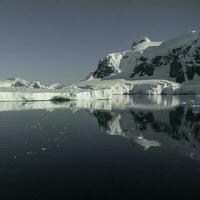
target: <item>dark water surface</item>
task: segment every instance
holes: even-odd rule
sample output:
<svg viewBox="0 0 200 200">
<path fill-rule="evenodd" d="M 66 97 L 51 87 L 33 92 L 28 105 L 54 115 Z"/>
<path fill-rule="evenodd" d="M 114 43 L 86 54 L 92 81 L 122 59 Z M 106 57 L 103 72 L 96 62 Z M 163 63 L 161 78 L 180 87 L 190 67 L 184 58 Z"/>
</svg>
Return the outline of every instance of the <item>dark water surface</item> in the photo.
<svg viewBox="0 0 200 200">
<path fill-rule="evenodd" d="M 200 182 L 200 98 L 191 96 L 173 97 L 139 97 L 116 97 L 112 102 L 103 101 L 99 102 L 69 102 L 60 104 L 47 102 L 11 103 L 0 103 L 0 199 L 5 200 L 22 200 L 81 199 L 92 200 L 99 199 L 103 200 L 128 199 L 198 199 Z"/>
</svg>

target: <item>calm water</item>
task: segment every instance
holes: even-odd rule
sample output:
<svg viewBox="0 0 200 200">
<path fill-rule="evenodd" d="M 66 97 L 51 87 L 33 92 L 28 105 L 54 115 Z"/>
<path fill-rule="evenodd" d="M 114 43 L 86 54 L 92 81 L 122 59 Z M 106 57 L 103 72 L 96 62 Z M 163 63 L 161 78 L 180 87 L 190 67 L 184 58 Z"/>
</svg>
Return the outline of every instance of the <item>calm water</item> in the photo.
<svg viewBox="0 0 200 200">
<path fill-rule="evenodd" d="M 116 97 L 113 101 L 81 102 L 53 103 L 49 102 L 9 103 L 0 103 L 0 199 L 35 200 L 68 199 L 92 200 L 99 199 L 103 200 L 130 199 L 193 199 L 199 195 L 200 177 L 200 97 L 187 96 L 161 97 L 157 96 L 145 97 L 128 97 Z"/>
</svg>

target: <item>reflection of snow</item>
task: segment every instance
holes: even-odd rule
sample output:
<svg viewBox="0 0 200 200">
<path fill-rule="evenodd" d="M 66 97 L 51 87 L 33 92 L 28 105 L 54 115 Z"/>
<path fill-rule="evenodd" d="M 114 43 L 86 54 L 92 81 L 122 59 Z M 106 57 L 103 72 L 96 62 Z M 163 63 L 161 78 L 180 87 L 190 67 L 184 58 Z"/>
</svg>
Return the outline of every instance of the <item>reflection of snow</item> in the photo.
<svg viewBox="0 0 200 200">
<path fill-rule="evenodd" d="M 139 137 L 135 139 L 134 142 L 139 145 L 143 147 L 145 151 L 146 150 L 147 150 L 152 147 L 160 147 L 161 146 L 160 142 L 159 142 L 152 140 L 145 139 L 144 137 Z"/>
<path fill-rule="evenodd" d="M 120 126 L 120 122 L 121 116 L 119 115 L 118 114 L 115 118 L 108 122 L 108 126 L 107 133 L 109 133 L 111 135 L 122 135 L 122 130 Z"/>
<path fill-rule="evenodd" d="M 127 109 L 137 109 L 152 110 L 171 109 L 171 108 L 179 106 L 181 103 L 181 97 L 175 96 L 161 96 L 157 95 L 145 96 L 126 96 L 124 95 L 120 96 L 116 95 L 118 96 L 113 96 L 113 98 L 109 100 L 82 100 L 63 102 L 62 103 L 49 101 L 40 101 L 32 102 L 34 101 L 20 102 L 0 102 L 0 112 L 5 111 L 9 111 L 32 110 L 42 110 L 53 111 L 56 109 L 70 109 L 74 111 L 78 111 L 80 109 L 86 109 L 92 112 L 94 110 L 109 110 L 116 109 L 120 110 Z M 183 102 L 186 104 L 189 102 Z"/>
</svg>

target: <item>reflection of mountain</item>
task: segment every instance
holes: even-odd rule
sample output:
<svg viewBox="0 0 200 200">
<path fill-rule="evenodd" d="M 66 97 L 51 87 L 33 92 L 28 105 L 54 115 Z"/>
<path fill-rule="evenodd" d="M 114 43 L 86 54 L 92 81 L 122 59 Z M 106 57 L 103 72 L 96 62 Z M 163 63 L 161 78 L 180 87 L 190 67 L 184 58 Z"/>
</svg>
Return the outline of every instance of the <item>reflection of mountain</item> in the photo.
<svg viewBox="0 0 200 200">
<path fill-rule="evenodd" d="M 171 137 L 176 140 L 195 141 L 199 143 L 200 141 L 200 113 L 196 113 L 193 109 L 194 108 L 189 108 L 187 109 L 182 106 L 180 106 L 173 110 L 165 111 L 168 117 L 168 121 L 167 122 L 162 120 L 162 115 L 158 118 L 155 117 L 153 112 L 136 112 L 132 110 L 131 112 L 133 116 L 134 120 L 138 127 L 140 131 L 146 130 L 150 128 L 155 132 L 159 133 L 161 132 L 166 133 Z"/>
<path fill-rule="evenodd" d="M 193 157 L 196 157 L 196 159 L 200 159 L 200 113 L 197 108 L 180 106 L 173 109 L 167 110 L 150 110 L 144 110 L 132 109 L 124 111 L 125 110 L 105 111 L 94 111 L 93 114 L 97 118 L 100 128 L 106 132 L 111 135 L 119 135 L 131 139 L 135 143 L 140 145 L 146 150 L 151 147 L 166 146 L 177 146 L 180 150 Z"/>
<path fill-rule="evenodd" d="M 135 131 L 134 127 L 135 123 L 132 119 L 131 113 L 128 111 L 118 113 L 116 110 L 116 112 L 108 111 L 94 111 L 93 113 L 96 118 L 97 118 L 99 125 L 100 128 L 110 135 L 116 135 L 124 137 L 131 139 L 134 143 L 138 144 L 144 148 L 146 150 L 150 148 L 151 147 L 159 147 L 160 145 L 160 143 L 156 141 L 152 140 L 145 139 L 141 131 Z"/>
</svg>

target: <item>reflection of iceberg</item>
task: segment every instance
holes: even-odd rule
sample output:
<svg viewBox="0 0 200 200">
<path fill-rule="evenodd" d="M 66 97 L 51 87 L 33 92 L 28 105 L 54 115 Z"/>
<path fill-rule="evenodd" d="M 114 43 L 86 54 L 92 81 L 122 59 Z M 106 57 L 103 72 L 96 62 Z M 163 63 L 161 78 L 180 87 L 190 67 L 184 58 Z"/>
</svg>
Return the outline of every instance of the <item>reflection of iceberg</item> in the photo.
<svg viewBox="0 0 200 200">
<path fill-rule="evenodd" d="M 38 110 L 67 109 L 77 110 L 82 109 L 87 109 L 91 111 L 96 110 L 110 110 L 115 109 L 119 110 L 128 109 L 136 109 L 153 110 L 168 109 L 179 106 L 181 104 L 181 100 L 179 96 L 157 96 L 159 95 L 153 96 L 120 96 L 116 95 L 118 96 L 113 96 L 112 100 L 81 100 L 64 102 L 42 101 L 37 101 L 15 102 L 0 102 L 0 111 L 9 111 L 32 110 Z"/>
<path fill-rule="evenodd" d="M 112 104 L 113 108 L 122 109 L 132 108 L 137 109 L 146 109 L 150 110 L 169 109 L 180 105 L 181 97 L 179 96 L 170 96 L 152 95 L 147 95 L 145 96 L 141 95 L 129 96 L 124 95 L 120 96 L 113 96 L 112 99 Z"/>
<path fill-rule="evenodd" d="M 0 112 L 9 111 L 15 111 L 32 110 L 48 110 L 60 108 L 64 107 L 60 104 L 58 105 L 52 102 L 48 101 L 47 102 L 45 101 L 31 102 L 32 101 L 28 102 L 0 102 Z"/>
<path fill-rule="evenodd" d="M 30 102 L 32 101 L 26 102 L 0 102 L 0 112 L 9 111 L 14 111 L 33 110 L 47 110 L 64 109 L 77 110 L 81 109 L 96 110 L 100 109 L 101 110 L 111 110 L 112 106 L 110 101 L 105 100 L 97 101 L 92 101 L 86 100 L 84 101 L 72 101 L 64 102 L 60 103 L 51 101 L 38 101 Z"/>
</svg>

